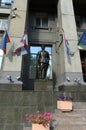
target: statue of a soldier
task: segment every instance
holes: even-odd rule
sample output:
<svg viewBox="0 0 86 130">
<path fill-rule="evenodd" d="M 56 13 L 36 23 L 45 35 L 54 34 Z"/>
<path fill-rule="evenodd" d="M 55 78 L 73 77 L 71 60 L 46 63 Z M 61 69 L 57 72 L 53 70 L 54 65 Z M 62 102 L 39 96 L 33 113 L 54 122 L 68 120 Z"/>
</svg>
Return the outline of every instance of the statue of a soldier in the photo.
<svg viewBox="0 0 86 130">
<path fill-rule="evenodd" d="M 47 72 L 49 64 L 50 56 L 49 58 L 49 54 L 46 50 L 45 52 L 45 45 L 43 45 L 41 46 L 42 50 L 38 52 L 37 57 L 37 76 L 35 76 L 39 79 L 42 78 L 40 79 L 45 79 L 46 77 Z"/>
</svg>

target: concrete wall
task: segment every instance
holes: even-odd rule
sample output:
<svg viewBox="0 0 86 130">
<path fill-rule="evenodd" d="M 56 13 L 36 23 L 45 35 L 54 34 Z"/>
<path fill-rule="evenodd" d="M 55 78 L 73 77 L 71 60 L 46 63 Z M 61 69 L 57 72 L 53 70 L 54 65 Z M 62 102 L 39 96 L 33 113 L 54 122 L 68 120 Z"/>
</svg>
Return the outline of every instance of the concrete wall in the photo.
<svg viewBox="0 0 86 130">
<path fill-rule="evenodd" d="M 0 82 L 3 82 L 8 83 L 9 81 L 7 80 L 7 76 L 10 75 L 11 75 L 12 78 L 14 82 L 17 82 L 17 77 L 21 75 L 21 70 L 22 60 L 22 56 L 17 56 L 12 53 L 16 50 L 15 49 L 18 45 L 24 33 L 26 24 L 26 18 L 27 10 L 28 2 L 27 0 L 23 0 L 20 2 L 16 0 L 14 0 L 13 4 L 12 5 L 12 9 L 15 8 L 17 8 L 17 10 L 15 10 L 15 13 L 16 17 L 14 18 L 12 18 L 12 13 L 13 15 L 12 10 L 10 15 L 9 18 L 9 27 L 8 32 L 11 42 L 10 44 L 7 44 L 7 53 L 5 56 L 4 54 L 2 68 L 1 72 L 1 76 L 0 78 L 1 78 Z"/>
<path fill-rule="evenodd" d="M 12 43 L 7 46 L 7 50 L 8 50 L 7 52 L 8 54 L 12 45 L 13 44 L 14 44 L 14 48 L 17 46 L 21 39 L 24 33 L 25 27 L 26 16 L 27 4 L 27 0 L 23 0 L 20 2 L 16 0 L 14 0 L 13 7 L 14 9 L 16 6 L 17 10 L 15 11 L 16 15 L 16 18 L 12 18 L 12 20 L 10 15 L 10 24 L 9 31 L 8 31 L 10 38 L 11 42 Z M 9 58 L 9 54 L 8 56 L 5 56 L 4 59 L 3 67 L 3 71 L 21 71 L 21 65 L 22 57 L 14 56 L 11 57 L 13 58 Z"/>
<path fill-rule="evenodd" d="M 59 0 L 58 5 L 58 18 L 59 26 L 59 30 L 64 36 L 65 34 L 65 36 L 69 43 L 69 47 L 71 51 L 71 52 L 75 52 L 76 53 L 72 56 L 70 56 L 70 64 L 66 52 L 65 44 L 64 39 L 59 49 L 59 56 L 60 72 L 58 74 L 59 83 L 64 82 L 65 82 L 67 77 L 69 77 L 72 82 L 75 78 L 79 77 L 77 78 L 79 78 L 83 81 L 82 73 L 81 64 L 79 52 L 77 45 L 78 41 L 76 27 L 75 18 L 74 13 L 72 0 L 67 0 L 65 3 L 65 0 Z"/>
</svg>

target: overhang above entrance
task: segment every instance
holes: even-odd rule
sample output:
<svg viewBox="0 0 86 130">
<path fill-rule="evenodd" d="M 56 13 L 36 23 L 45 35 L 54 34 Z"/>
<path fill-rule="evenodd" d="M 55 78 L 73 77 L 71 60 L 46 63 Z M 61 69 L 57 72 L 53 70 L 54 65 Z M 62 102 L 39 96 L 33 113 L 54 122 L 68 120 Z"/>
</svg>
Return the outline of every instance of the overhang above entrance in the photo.
<svg viewBox="0 0 86 130">
<path fill-rule="evenodd" d="M 52 11 L 50 12 L 55 12 L 56 10 L 56 8 L 55 8 L 57 5 L 58 0 L 41 0 L 43 1 L 39 0 L 35 0 L 37 1 L 31 0 L 29 4 L 29 6 L 30 4 L 29 9 L 34 11 L 37 10 L 35 11 L 39 10 L 37 11 L 41 10 L 39 11 L 44 11 L 44 10 L 49 12 Z"/>
</svg>

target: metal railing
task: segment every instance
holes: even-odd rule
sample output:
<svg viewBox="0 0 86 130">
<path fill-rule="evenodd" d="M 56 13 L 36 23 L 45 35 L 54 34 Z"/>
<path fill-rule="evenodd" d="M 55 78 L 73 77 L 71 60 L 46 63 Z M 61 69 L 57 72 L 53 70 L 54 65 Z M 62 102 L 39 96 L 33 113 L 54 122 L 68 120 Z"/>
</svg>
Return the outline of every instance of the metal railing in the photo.
<svg viewBox="0 0 86 130">
<path fill-rule="evenodd" d="M 0 1 L 0 8 L 7 8 L 7 9 L 11 8 L 12 3 L 10 2 L 4 2 Z"/>
</svg>

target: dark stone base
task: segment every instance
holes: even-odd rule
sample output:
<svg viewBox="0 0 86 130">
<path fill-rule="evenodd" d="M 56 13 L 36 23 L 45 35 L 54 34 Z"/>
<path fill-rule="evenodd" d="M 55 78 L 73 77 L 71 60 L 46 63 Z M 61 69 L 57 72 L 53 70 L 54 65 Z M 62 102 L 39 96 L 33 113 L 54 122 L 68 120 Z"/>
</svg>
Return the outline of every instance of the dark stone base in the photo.
<svg viewBox="0 0 86 130">
<path fill-rule="evenodd" d="M 40 80 L 35 80 L 34 83 L 34 91 L 52 91 L 53 89 L 53 85 L 52 80 L 43 79 L 45 80 L 41 79 L 38 79 Z"/>
</svg>

